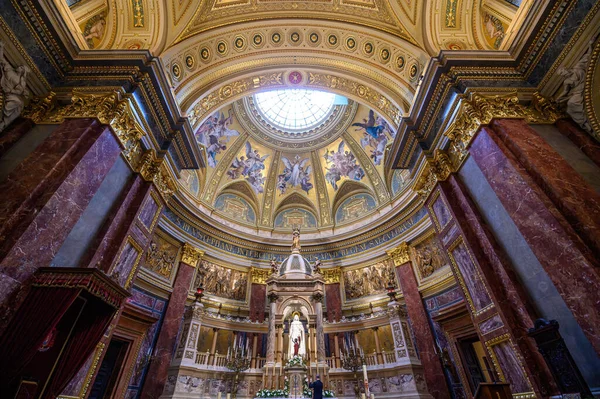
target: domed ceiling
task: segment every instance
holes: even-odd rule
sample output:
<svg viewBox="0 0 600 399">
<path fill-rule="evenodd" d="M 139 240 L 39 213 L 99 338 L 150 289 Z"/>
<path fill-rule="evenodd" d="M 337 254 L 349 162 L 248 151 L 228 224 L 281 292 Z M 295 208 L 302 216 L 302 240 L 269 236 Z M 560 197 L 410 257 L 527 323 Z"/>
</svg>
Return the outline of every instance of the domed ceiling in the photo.
<svg viewBox="0 0 600 399">
<path fill-rule="evenodd" d="M 270 229 L 288 229 L 297 225 L 304 231 L 351 224 L 381 211 L 408 182 L 408 171 L 398 171 L 385 175 L 383 166 L 387 150 L 395 136 L 393 127 L 379 114 L 367 106 L 330 92 L 291 88 L 259 92 L 248 96 L 220 109 L 201 122 L 195 131 L 196 142 L 205 156 L 207 168 L 204 175 L 189 171 L 179 180 L 187 193 L 201 204 L 200 208 L 231 222 Z"/>
</svg>

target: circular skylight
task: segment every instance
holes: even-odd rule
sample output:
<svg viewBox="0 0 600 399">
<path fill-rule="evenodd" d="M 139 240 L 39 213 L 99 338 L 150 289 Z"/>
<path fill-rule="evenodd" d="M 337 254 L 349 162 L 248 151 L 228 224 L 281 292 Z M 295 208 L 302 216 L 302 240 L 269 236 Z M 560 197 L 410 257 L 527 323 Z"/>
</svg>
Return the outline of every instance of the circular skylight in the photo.
<svg viewBox="0 0 600 399">
<path fill-rule="evenodd" d="M 284 89 L 264 92 L 255 94 L 255 103 L 259 112 L 264 119 L 275 127 L 287 131 L 299 131 L 308 130 L 320 125 L 330 116 L 335 106 L 336 94 L 321 91 L 298 89 Z"/>
</svg>

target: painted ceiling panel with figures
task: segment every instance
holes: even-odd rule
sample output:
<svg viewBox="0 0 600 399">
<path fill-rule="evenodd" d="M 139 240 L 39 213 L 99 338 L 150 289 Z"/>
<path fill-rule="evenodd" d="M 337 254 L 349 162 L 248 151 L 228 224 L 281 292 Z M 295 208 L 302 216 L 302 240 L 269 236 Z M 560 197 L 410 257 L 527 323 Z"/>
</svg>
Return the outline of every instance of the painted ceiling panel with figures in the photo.
<svg viewBox="0 0 600 399">
<path fill-rule="evenodd" d="M 296 223 L 310 230 L 333 224 L 347 225 L 369 216 L 374 210 L 387 204 L 393 196 L 385 183 L 383 163 L 387 150 L 394 138 L 394 131 L 387 120 L 367 106 L 336 95 L 334 110 L 322 114 L 322 120 L 314 122 L 314 115 L 309 115 L 314 126 L 290 131 L 272 127 L 267 116 L 256 111 L 255 98 L 244 98 L 213 113 L 200 124 L 195 133 L 196 142 L 205 154 L 207 167 L 205 184 L 193 195 L 193 187 L 198 185 L 197 179 L 186 172 L 180 180 L 190 197 L 229 220 L 266 228 L 287 229 Z M 305 118 L 307 113 L 299 111 L 291 111 L 289 118 Z M 408 177 L 403 175 L 404 179 L 395 183 L 395 190 L 399 191 L 398 186 L 406 184 Z M 287 93 L 295 94 L 294 89 Z"/>
</svg>

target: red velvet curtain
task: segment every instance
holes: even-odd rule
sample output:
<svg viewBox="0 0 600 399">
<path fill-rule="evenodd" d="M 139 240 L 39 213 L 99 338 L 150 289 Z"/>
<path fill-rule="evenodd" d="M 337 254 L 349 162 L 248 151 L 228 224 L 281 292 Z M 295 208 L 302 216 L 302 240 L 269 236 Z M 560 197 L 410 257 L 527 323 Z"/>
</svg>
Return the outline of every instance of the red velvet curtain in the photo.
<svg viewBox="0 0 600 399">
<path fill-rule="evenodd" d="M 38 349 L 48 334 L 55 326 L 79 294 L 79 290 L 75 290 L 71 288 L 32 287 L 27 299 L 19 309 L 0 339 L 0 386 L 7 386 L 13 379 L 21 374 L 23 370 L 35 355 Z"/>
<path fill-rule="evenodd" d="M 84 364 L 99 342 L 110 323 L 116 311 L 114 308 L 106 304 L 95 297 L 91 296 L 87 296 L 88 301 L 76 323 L 72 334 L 69 338 L 68 342 L 55 368 L 54 374 L 51 376 L 49 384 L 41 399 L 54 399 L 59 396 L 66 387 L 70 381 Z"/>
</svg>

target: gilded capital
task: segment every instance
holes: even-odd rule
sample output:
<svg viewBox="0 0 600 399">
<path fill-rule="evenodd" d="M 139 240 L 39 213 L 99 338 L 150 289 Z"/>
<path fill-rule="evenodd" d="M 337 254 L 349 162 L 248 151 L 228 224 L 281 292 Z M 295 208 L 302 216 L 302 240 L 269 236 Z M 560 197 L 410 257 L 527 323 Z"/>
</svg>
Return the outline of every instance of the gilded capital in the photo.
<svg viewBox="0 0 600 399">
<path fill-rule="evenodd" d="M 181 260 L 182 262 L 194 267 L 197 267 L 199 261 L 204 254 L 204 252 L 198 249 L 187 243 L 185 243 L 182 250 L 182 255 Z"/>
<path fill-rule="evenodd" d="M 269 277 L 271 273 L 272 272 L 268 269 L 264 269 L 255 267 L 250 268 L 251 283 L 256 284 L 266 284 L 266 281 Z"/>
<path fill-rule="evenodd" d="M 388 254 L 393 261 L 395 266 L 399 266 L 404 264 L 410 261 L 409 248 L 408 243 L 404 242 L 394 249 L 387 251 Z"/>
<path fill-rule="evenodd" d="M 336 267 L 334 268 L 329 268 L 327 269 L 323 268 L 321 269 L 321 273 L 326 284 L 340 283 L 341 277 L 341 269 L 340 267 Z"/>
</svg>

